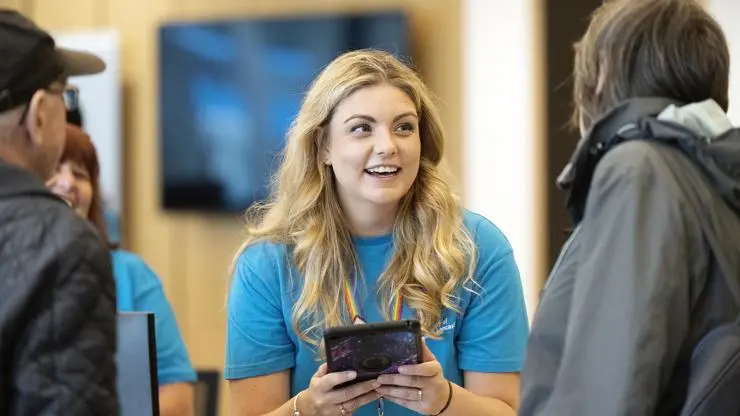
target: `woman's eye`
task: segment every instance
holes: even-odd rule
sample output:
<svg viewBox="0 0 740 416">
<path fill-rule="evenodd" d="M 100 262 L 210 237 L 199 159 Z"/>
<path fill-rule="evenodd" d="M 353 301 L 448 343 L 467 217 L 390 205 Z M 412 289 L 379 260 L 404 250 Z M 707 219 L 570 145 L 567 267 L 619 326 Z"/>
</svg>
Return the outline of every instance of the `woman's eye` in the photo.
<svg viewBox="0 0 740 416">
<path fill-rule="evenodd" d="M 371 128 L 369 124 L 367 123 L 363 123 L 352 127 L 351 132 L 354 133 L 366 133 L 370 132 Z"/>
<path fill-rule="evenodd" d="M 407 122 L 399 124 L 396 128 L 396 131 L 402 133 L 410 133 L 414 131 L 415 130 L 415 126 L 411 123 Z"/>
</svg>

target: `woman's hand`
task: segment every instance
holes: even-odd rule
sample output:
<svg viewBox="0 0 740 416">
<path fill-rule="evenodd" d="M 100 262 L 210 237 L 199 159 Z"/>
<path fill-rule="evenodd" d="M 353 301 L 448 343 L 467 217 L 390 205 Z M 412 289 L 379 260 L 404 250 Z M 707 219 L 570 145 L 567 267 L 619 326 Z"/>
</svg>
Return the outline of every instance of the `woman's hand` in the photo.
<svg viewBox="0 0 740 416">
<path fill-rule="evenodd" d="M 379 395 L 373 389 L 374 380 L 370 380 L 335 390 L 334 387 L 356 378 L 356 373 L 350 372 L 327 373 L 327 364 L 322 364 L 312 378 L 309 387 L 298 399 L 297 405 L 301 415 L 315 416 L 326 416 L 350 415 L 359 407 L 378 399 Z"/>
<path fill-rule="evenodd" d="M 422 364 L 399 367 L 399 374 L 382 375 L 376 380 L 375 389 L 384 399 L 425 415 L 435 415 L 441 411 L 447 402 L 449 394 L 449 385 L 443 374 L 442 366 L 424 343 L 424 359 Z"/>
</svg>

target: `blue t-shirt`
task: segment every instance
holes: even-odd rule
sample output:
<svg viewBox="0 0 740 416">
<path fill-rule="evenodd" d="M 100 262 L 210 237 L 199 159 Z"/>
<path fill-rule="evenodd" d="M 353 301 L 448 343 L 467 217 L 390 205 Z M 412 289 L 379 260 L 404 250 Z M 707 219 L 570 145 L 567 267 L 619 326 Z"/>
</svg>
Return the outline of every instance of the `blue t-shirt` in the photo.
<svg viewBox="0 0 740 416">
<path fill-rule="evenodd" d="M 182 339 L 174 313 L 164 293 L 162 285 L 158 277 L 138 255 L 121 250 L 114 250 L 112 256 L 113 270 L 116 283 L 118 310 L 126 312 L 154 312 L 155 321 L 156 349 L 158 377 L 160 386 L 173 383 L 192 382 L 196 381 L 196 373 L 190 361 L 186 348 Z"/>
<path fill-rule="evenodd" d="M 463 386 L 462 371 L 500 373 L 521 371 L 529 328 L 521 282 L 510 244 L 498 228 L 482 216 L 466 211 L 464 217 L 465 225 L 474 237 L 478 250 L 478 262 L 475 275 L 476 286 L 472 288 L 477 294 L 460 289 L 462 315 L 447 309 L 440 325 L 443 331 L 441 340 L 427 340 L 427 344 L 442 366 L 446 378 Z M 238 259 L 232 284 L 229 293 L 225 377 L 231 379 L 254 377 L 291 369 L 291 397 L 307 388 L 320 363 L 314 355 L 315 348 L 300 340 L 291 327 L 292 308 L 301 289 L 291 284 L 290 269 L 295 270 L 286 246 L 270 243 L 258 243 L 245 250 Z M 372 289 L 392 255 L 392 235 L 378 237 L 355 238 L 354 243 L 368 288 Z M 362 306 L 367 322 L 382 322 L 374 290 L 368 290 Z M 416 413 L 385 401 L 385 413 L 389 416 L 411 415 Z M 364 416 L 377 415 L 375 405 L 371 404 L 358 409 L 354 414 Z M 404 305 L 402 319 L 414 319 L 413 312 Z"/>
</svg>

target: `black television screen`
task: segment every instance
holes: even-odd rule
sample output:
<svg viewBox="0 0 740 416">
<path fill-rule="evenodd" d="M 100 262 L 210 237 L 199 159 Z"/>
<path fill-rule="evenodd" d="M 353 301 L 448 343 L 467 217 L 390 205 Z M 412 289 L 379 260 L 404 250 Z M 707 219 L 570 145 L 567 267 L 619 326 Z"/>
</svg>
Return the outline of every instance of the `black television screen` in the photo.
<svg viewBox="0 0 740 416">
<path fill-rule="evenodd" d="M 410 52 L 407 16 L 402 12 L 384 12 L 248 19 L 220 21 L 167 23 L 159 29 L 159 101 L 161 181 L 161 201 L 165 209 L 238 212 L 267 197 L 287 131 L 298 111 L 306 90 L 315 76 L 333 59 L 346 51 L 368 48 L 383 49 L 408 62 Z"/>
</svg>

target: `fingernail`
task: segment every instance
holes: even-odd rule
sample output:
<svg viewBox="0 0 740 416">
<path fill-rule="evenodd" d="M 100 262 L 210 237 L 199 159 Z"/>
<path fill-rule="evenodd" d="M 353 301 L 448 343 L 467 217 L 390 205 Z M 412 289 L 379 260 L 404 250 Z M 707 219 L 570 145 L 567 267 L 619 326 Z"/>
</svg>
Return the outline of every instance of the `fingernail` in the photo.
<svg viewBox="0 0 740 416">
<path fill-rule="evenodd" d="M 348 372 L 347 376 L 349 380 L 351 380 L 355 379 L 357 375 L 356 372 L 352 371 L 350 372 Z"/>
</svg>

